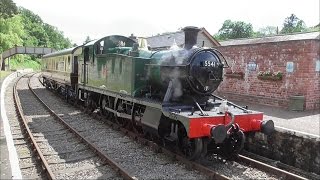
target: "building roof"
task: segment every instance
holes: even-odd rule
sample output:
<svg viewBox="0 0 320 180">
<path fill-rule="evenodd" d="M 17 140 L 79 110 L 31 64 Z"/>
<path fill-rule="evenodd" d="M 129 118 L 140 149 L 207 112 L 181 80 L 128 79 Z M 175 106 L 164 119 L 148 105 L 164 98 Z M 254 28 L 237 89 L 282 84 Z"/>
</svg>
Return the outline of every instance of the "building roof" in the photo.
<svg viewBox="0 0 320 180">
<path fill-rule="evenodd" d="M 176 31 L 178 32 L 167 33 L 159 35 L 148 37 L 146 38 L 149 46 L 150 45 L 153 48 L 169 47 L 173 45 L 174 41 L 178 46 L 182 46 L 184 43 L 185 39 L 184 32 L 182 31 Z M 217 46 L 220 46 L 220 43 L 211 36 L 205 28 L 201 28 L 201 31 L 198 33 L 203 33 L 211 42 Z"/>
<path fill-rule="evenodd" d="M 263 43 L 278 42 L 288 41 L 299 40 L 303 40 L 320 39 L 320 32 L 311 32 L 309 33 L 290 34 L 288 35 L 279 35 L 266 37 L 247 39 L 235 39 L 226 41 L 222 41 L 220 42 L 221 46 L 229 46 L 236 45 L 253 44 Z"/>
</svg>

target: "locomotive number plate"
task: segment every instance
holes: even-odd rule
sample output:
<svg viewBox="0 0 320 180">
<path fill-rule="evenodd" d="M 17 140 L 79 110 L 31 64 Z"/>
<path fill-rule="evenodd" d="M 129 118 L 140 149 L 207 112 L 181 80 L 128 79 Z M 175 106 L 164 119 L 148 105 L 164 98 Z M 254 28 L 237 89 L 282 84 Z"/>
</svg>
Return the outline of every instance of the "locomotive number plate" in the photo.
<svg viewBox="0 0 320 180">
<path fill-rule="evenodd" d="M 215 67 L 216 66 L 216 62 L 212 61 L 203 61 L 201 65 L 203 66 L 201 67 Z"/>
</svg>

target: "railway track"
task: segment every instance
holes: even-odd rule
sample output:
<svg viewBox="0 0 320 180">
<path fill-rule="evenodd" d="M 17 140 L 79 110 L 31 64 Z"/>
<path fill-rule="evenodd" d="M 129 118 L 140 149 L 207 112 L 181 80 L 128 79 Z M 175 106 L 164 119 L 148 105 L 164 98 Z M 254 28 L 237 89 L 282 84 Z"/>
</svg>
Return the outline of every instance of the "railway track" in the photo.
<svg viewBox="0 0 320 180">
<path fill-rule="evenodd" d="M 141 137 L 134 133 L 124 128 L 120 127 L 116 124 L 106 120 L 105 118 L 101 116 L 97 113 L 93 113 L 93 117 L 99 121 L 96 122 L 103 122 L 112 128 L 120 130 L 124 135 L 128 136 L 144 145 L 148 146 L 156 152 L 161 152 L 167 156 L 179 161 L 183 163 L 188 165 L 189 168 L 197 170 L 207 175 L 213 179 L 231 179 L 235 178 L 236 179 L 240 177 L 246 179 L 251 178 L 260 178 L 258 179 L 264 178 L 273 179 L 271 178 L 280 179 L 306 179 L 301 176 L 295 175 L 297 174 L 290 173 L 281 169 L 273 167 L 265 163 L 240 155 L 237 163 L 225 163 L 222 165 L 218 163 L 220 165 L 224 168 L 217 168 L 217 162 L 212 163 L 209 165 L 205 164 L 205 165 L 198 162 L 193 162 L 189 161 L 182 157 L 160 146 L 159 145 Z M 230 170 L 234 168 L 239 168 L 240 170 L 239 172 L 235 173 L 237 170 Z M 260 172 L 258 169 L 262 170 L 264 172 Z M 84 112 L 79 112 L 80 115 Z M 270 173 L 269 175 L 266 173 Z"/>
<path fill-rule="evenodd" d="M 13 100 L 13 88 L 15 83 L 10 83 L 5 93 L 4 99 L 6 108 L 6 112 L 7 114 L 13 141 L 17 154 L 19 158 L 19 166 L 24 178 L 33 179 L 42 179 L 46 177 L 46 176 L 43 172 L 40 166 L 37 165 L 35 152 L 33 150 L 29 142 L 24 137 L 25 131 L 21 126 L 21 121 L 19 121 L 18 112 L 17 114 L 17 109 Z M 17 80 L 16 78 L 14 82 Z"/>
<path fill-rule="evenodd" d="M 277 161 L 267 158 L 263 157 L 259 155 L 255 154 L 245 151 L 244 150 L 240 156 L 239 154 L 239 158 L 238 161 L 253 165 L 254 166 L 258 167 L 260 166 L 270 172 L 274 174 L 278 174 L 284 178 L 282 179 L 303 179 L 301 178 L 310 179 L 320 179 L 320 176 L 314 173 L 307 172 L 292 166 L 287 165 Z M 256 165 L 252 163 L 256 163 L 258 165 Z M 277 170 L 280 169 L 280 171 Z"/>
<path fill-rule="evenodd" d="M 249 162 L 250 166 L 241 166 L 230 163 L 213 162 L 209 165 L 198 162 L 192 162 L 150 141 L 140 137 L 135 134 L 108 121 L 96 113 L 90 116 L 64 102 L 52 95 L 51 92 L 44 90 L 37 78 L 31 78 L 31 82 L 28 83 L 30 87 L 45 103 L 50 104 L 51 113 L 39 103 L 26 87 L 22 88 L 15 88 L 15 95 L 17 100 L 17 104 L 20 112 L 24 112 L 21 116 L 29 127 L 29 131 L 33 134 L 34 144 L 39 144 L 38 148 L 34 147 L 30 148 L 32 154 L 28 156 L 33 163 L 32 168 L 38 172 L 38 176 L 24 176 L 27 177 L 48 177 L 49 179 L 62 178 L 88 178 L 103 177 L 133 179 L 148 179 L 153 178 L 170 179 L 174 178 L 185 179 L 246 179 L 250 178 L 285 179 L 303 179 L 298 176 L 289 176 L 283 173 L 278 173 L 268 170 L 263 170 L 272 174 L 270 174 L 256 170 L 261 168 Z M 48 163 L 42 163 L 41 167 L 37 166 L 35 154 Z M 34 98 L 32 107 L 27 106 L 31 102 L 25 103 L 19 100 L 33 99 Z M 77 162 L 78 165 L 71 167 L 62 164 L 70 162 Z M 84 166 L 78 164 L 89 160 L 88 158 L 95 159 Z M 57 144 L 64 144 L 65 148 L 59 149 Z M 24 83 L 28 82 L 27 77 L 21 79 Z M 40 122 L 41 118 L 45 128 L 36 129 L 42 127 Z M 70 154 L 79 155 L 72 159 Z M 57 119 L 65 122 L 63 126 Z M 33 149 L 38 149 L 40 153 L 33 151 Z M 47 149 L 51 149 L 51 151 L 43 153 Z M 242 160 L 240 164 L 248 164 Z M 112 169 L 109 164 L 114 164 Z M 37 114 L 33 111 L 37 108 Z M 56 167 L 66 167 L 62 169 L 60 169 Z M 113 130 L 115 129 L 120 130 L 121 132 Z M 69 126 L 67 131 L 65 126 Z M 24 131 L 28 132 L 27 127 Z M 52 124 L 48 122 L 57 122 Z M 106 159 L 105 155 L 110 157 Z M 93 175 L 89 173 L 94 171 Z M 119 176 L 119 171 L 122 176 Z M 59 161 L 55 162 L 57 158 Z"/>
<path fill-rule="evenodd" d="M 243 155 L 239 155 L 237 161 L 243 163 L 250 165 L 252 167 L 257 168 L 270 173 L 278 176 L 282 179 L 294 180 L 295 178 L 296 180 L 303 179 L 305 180 L 308 179 L 301 176 L 284 170 L 263 162 L 257 160 Z"/>
<path fill-rule="evenodd" d="M 84 140 L 79 138 L 50 115 L 53 115 L 43 106 L 39 102 L 27 87 L 28 77 L 24 76 L 15 83 L 13 94 L 14 92 L 14 98 L 21 121 L 21 125 L 24 136 L 28 140 L 34 155 L 37 156 L 32 158 L 39 161 L 33 160 L 34 168 L 38 163 L 38 177 L 52 179 L 75 179 L 98 178 L 118 178 L 119 176 L 106 162 L 107 157 L 98 154 L 89 149 Z M 114 168 L 126 178 L 133 179 L 130 175 L 124 174 L 119 167 Z M 27 174 L 23 174 L 25 178 L 30 178 Z"/>
<path fill-rule="evenodd" d="M 120 127 L 115 124 L 111 122 L 107 121 L 110 126 L 114 126 L 125 134 L 145 145 L 152 147 L 155 151 L 162 152 L 168 156 L 173 158 L 177 160 L 190 165 L 190 168 L 196 169 L 202 172 L 208 173 L 212 173 L 211 177 L 221 179 L 233 179 L 233 178 L 237 179 L 237 177 L 230 176 L 219 173 L 217 172 L 221 169 L 216 169 L 216 165 L 220 163 L 230 167 L 230 171 L 225 172 L 224 174 L 233 174 L 232 169 L 234 166 L 238 166 L 240 168 L 244 169 L 248 169 L 248 165 L 251 171 L 256 171 L 252 169 L 255 168 L 271 174 L 276 175 L 277 179 L 300 180 L 306 180 L 307 178 L 276 167 L 269 164 L 244 155 L 238 155 L 236 162 L 229 164 L 219 158 L 218 162 L 217 159 L 211 163 L 208 164 L 208 161 L 203 162 L 199 161 L 195 162 L 191 162 L 179 155 L 174 153 L 168 149 L 164 148 L 153 142 L 138 136 L 124 128 Z M 315 179 L 316 176 L 304 174 L 309 179 Z M 105 119 L 97 114 L 95 118 L 99 120 Z M 261 175 L 253 178 L 261 179 Z M 212 169 L 215 169 L 215 172 L 212 172 Z M 235 176 L 237 176 L 235 172 Z M 256 173 L 251 173 L 254 174 Z"/>
<path fill-rule="evenodd" d="M 74 179 L 93 178 L 103 178 L 107 174 L 112 174 L 112 178 L 117 177 L 115 172 L 120 172 L 122 178 L 129 179 L 149 179 L 155 177 L 169 179 L 183 177 L 189 179 L 210 179 L 220 177 L 210 170 L 205 174 L 176 162 L 169 158 L 163 155 L 155 153 L 149 148 L 139 146 L 134 141 L 111 128 L 105 130 L 104 124 L 89 117 L 85 117 L 79 112 L 75 112 L 67 114 L 61 114 L 60 111 L 66 107 L 56 104 L 52 105 L 54 110 L 50 109 L 42 100 L 36 98 L 30 94 L 30 90 L 37 96 L 37 89 L 33 90 L 29 83 L 29 89 L 18 87 L 27 82 L 27 77 L 23 77 L 18 82 L 14 89 L 14 94 L 16 102 L 24 128 L 27 133 L 35 153 L 41 161 L 41 168 L 42 178 L 44 174 L 50 179 L 62 179 L 70 178 Z M 90 164 L 78 165 L 75 167 L 69 168 L 68 162 L 85 163 L 89 159 L 95 158 L 94 165 Z M 80 156 L 71 158 L 73 160 L 68 160 L 72 154 Z M 86 175 L 82 172 L 86 170 L 91 175 Z M 115 171 L 111 169 L 107 163 L 112 165 Z M 58 112 L 56 108 L 61 109 L 57 115 L 54 111 Z M 110 140 L 114 141 L 109 147 Z M 100 132 L 92 132 L 93 129 Z M 121 156 L 114 152 L 120 152 Z M 43 104 L 39 105 L 40 100 Z M 32 104 L 32 107 L 28 106 Z"/>
</svg>

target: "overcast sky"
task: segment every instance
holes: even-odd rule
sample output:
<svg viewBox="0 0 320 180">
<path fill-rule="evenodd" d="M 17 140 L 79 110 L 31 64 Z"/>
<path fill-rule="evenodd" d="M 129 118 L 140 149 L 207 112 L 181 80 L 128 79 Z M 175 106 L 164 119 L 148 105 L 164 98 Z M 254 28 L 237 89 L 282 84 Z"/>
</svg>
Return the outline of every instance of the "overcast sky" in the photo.
<svg viewBox="0 0 320 180">
<path fill-rule="evenodd" d="M 319 22 L 319 0 L 220 0 L 138 0 L 13 0 L 17 5 L 28 9 L 39 15 L 43 21 L 57 27 L 60 30 L 75 43 L 82 44 L 88 34 L 93 39 L 112 34 L 116 34 L 129 36 L 132 33 L 138 36 L 149 36 L 170 31 L 175 31 L 182 27 L 190 25 L 201 27 L 205 27 L 211 34 L 217 33 L 225 20 L 230 19 L 234 21 L 243 21 L 251 23 L 255 30 L 269 25 L 282 27 L 284 19 L 293 13 L 299 18 L 305 21 L 307 26 L 316 26 Z"/>
</svg>

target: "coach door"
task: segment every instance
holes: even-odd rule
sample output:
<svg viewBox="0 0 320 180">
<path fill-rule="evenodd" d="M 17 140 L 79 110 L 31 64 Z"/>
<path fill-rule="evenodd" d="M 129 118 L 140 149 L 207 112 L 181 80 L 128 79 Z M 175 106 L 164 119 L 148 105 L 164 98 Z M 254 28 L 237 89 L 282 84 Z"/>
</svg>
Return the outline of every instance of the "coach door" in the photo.
<svg viewBox="0 0 320 180">
<path fill-rule="evenodd" d="M 84 63 L 82 65 L 82 72 L 81 81 L 83 84 L 87 84 L 88 82 L 88 64 L 87 64 L 89 61 L 89 47 L 85 47 L 84 52 Z"/>
<path fill-rule="evenodd" d="M 73 86 L 77 84 L 78 82 L 78 75 L 79 77 L 78 70 L 78 56 L 74 56 L 73 59 L 73 69 L 71 75 L 71 83 Z"/>
</svg>

